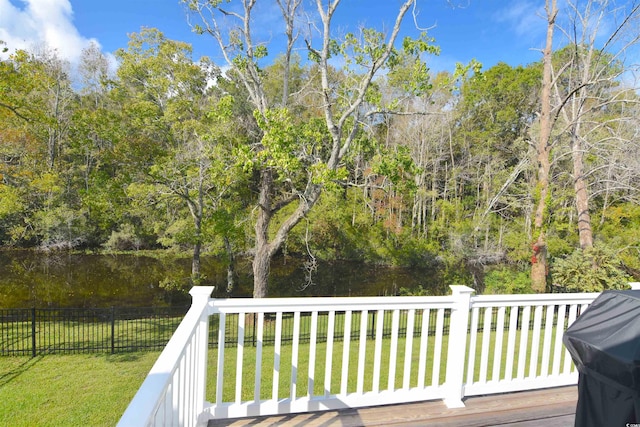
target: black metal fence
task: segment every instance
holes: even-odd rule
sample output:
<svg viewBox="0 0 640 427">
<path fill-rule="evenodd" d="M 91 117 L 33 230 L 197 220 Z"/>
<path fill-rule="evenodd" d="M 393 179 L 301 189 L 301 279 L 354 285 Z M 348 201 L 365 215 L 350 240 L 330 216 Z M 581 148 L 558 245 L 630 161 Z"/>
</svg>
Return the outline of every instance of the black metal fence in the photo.
<svg viewBox="0 0 640 427">
<path fill-rule="evenodd" d="M 0 356 L 22 355 L 90 353 L 116 353 L 146 350 L 163 350 L 187 311 L 189 307 L 137 308 L 113 308 L 25 309 L 0 309 Z M 362 312 L 353 312 L 349 331 L 351 340 L 359 340 L 364 324 L 366 339 L 375 339 L 379 312 L 368 311 L 366 321 L 362 322 Z M 238 342 L 239 318 L 236 313 L 226 317 L 225 346 L 236 346 Z M 266 312 L 263 325 L 262 345 L 274 345 L 276 336 L 275 314 Z M 246 314 L 243 331 L 245 345 L 258 345 L 256 315 Z M 316 326 L 316 339 L 318 343 L 325 342 L 329 335 L 329 313 L 319 311 Z M 299 325 L 298 343 L 309 343 L 311 335 L 311 313 L 303 311 Z M 293 341 L 293 313 L 283 313 L 281 341 L 284 345 Z M 340 341 L 345 339 L 345 312 L 336 312 L 334 319 L 333 340 Z M 219 316 L 215 315 L 210 318 L 209 343 L 211 347 L 218 347 Z M 381 328 L 383 338 L 391 337 L 393 332 L 392 311 L 384 311 Z M 408 329 L 408 310 L 399 310 L 398 337 L 405 337 Z M 424 312 L 416 309 L 413 330 L 414 337 L 421 336 Z M 429 310 L 428 335 L 435 335 L 438 320 L 436 310 Z M 443 335 L 448 336 L 451 310 L 447 309 L 443 314 Z M 491 331 L 495 331 L 497 324 L 497 310 L 492 309 Z M 505 314 L 504 327 L 509 328 L 510 307 Z M 484 311 L 483 308 L 477 330 L 482 332 Z M 521 327 L 522 310 L 518 310 L 517 329 Z M 529 322 L 529 329 L 533 329 L 533 322 Z"/>
<path fill-rule="evenodd" d="M 113 308 L 23 309 L 0 309 L 0 356 L 10 356 L 51 354 L 100 353 L 116 353 L 146 350 L 163 350 L 189 307 L 165 308 Z M 235 346 L 238 342 L 238 315 L 228 315 L 226 321 L 225 346 Z M 265 317 L 262 341 L 263 345 L 273 345 L 275 341 L 275 315 L 267 313 Z M 247 315 L 244 331 L 244 342 L 248 345 L 257 345 L 256 315 Z M 324 342 L 328 337 L 328 312 L 319 312 L 317 323 L 316 342 Z M 283 313 L 282 344 L 290 343 L 293 339 L 293 313 Z M 311 334 L 310 313 L 301 313 L 299 343 L 309 343 Z M 368 312 L 365 333 L 369 340 L 375 337 L 378 312 Z M 344 340 L 344 313 L 335 313 L 334 340 Z M 218 347 L 219 317 L 212 315 L 209 342 L 211 347 Z M 361 313 L 354 311 L 350 331 L 351 340 L 356 340 L 360 338 Z M 392 335 L 392 322 L 391 313 L 387 311 L 384 315 L 382 329 L 384 338 Z M 407 328 L 407 311 L 401 310 L 399 320 L 399 336 L 405 335 Z M 414 330 L 416 336 L 421 335 L 422 311 L 416 314 Z M 429 322 L 429 334 L 435 334 L 436 313 L 431 311 Z M 446 310 L 444 318 L 444 333 L 448 334 L 450 311 Z"/>
<path fill-rule="evenodd" d="M 60 354 L 87 353 L 113 353 L 144 350 L 162 350 L 188 310 L 188 307 L 119 308 L 111 308 L 0 309 L 0 356 L 19 355 Z"/>
<path fill-rule="evenodd" d="M 225 346 L 232 347 L 238 345 L 238 329 L 239 317 L 236 313 L 226 316 L 225 339 Z M 272 313 L 265 313 L 262 340 L 262 345 L 274 345 L 276 337 L 276 316 Z M 257 317 L 252 314 L 245 314 L 244 331 L 244 345 L 257 346 Z M 329 312 L 318 312 L 316 327 L 316 342 L 322 343 L 327 341 L 329 334 Z M 311 342 L 311 313 L 302 311 L 299 326 L 298 342 L 302 344 Z M 293 313 L 283 313 L 281 337 L 281 344 L 287 344 L 292 342 L 294 336 L 293 332 L 294 326 Z M 369 311 L 365 321 L 364 332 L 367 339 L 374 339 L 376 335 L 377 323 L 379 315 L 377 311 Z M 345 337 L 345 312 L 336 312 L 334 317 L 333 340 L 342 341 Z M 349 332 L 351 341 L 360 340 L 362 324 L 362 312 L 353 312 Z M 392 311 L 384 310 L 381 329 L 383 338 L 390 338 L 393 333 Z M 406 336 L 408 328 L 408 310 L 400 310 L 398 320 L 398 337 Z M 210 340 L 210 346 L 217 346 L 219 325 L 219 316 L 215 315 L 211 317 Z M 416 310 L 413 329 L 413 336 L 418 337 L 422 335 L 422 318 L 424 314 L 423 310 Z M 436 310 L 429 310 L 428 335 L 436 335 L 437 315 Z M 443 334 L 448 336 L 451 310 L 447 309 L 443 314 Z"/>
</svg>

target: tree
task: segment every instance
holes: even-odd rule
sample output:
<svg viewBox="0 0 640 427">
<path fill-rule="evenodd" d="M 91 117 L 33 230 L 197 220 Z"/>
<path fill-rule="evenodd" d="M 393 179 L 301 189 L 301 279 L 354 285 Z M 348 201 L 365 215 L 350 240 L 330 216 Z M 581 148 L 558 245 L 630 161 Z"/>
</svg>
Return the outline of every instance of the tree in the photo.
<svg viewBox="0 0 640 427">
<path fill-rule="evenodd" d="M 151 150 L 138 160 L 141 168 L 140 180 L 132 182 L 128 188 L 128 195 L 157 204 L 176 204 L 185 208 L 193 224 L 185 239 L 193 245 L 192 278 L 195 283 L 200 279 L 200 258 L 204 236 L 205 223 L 218 208 L 234 181 L 228 161 L 232 147 L 234 133 L 231 115 L 232 97 L 216 99 L 208 88 L 209 83 L 219 77 L 219 70 L 205 58 L 196 63 L 191 58 L 191 47 L 184 43 L 166 39 L 162 33 L 154 29 L 143 29 L 140 34 L 132 34 L 128 49 L 116 52 L 121 61 L 118 72 L 121 94 L 129 114 L 133 114 L 131 128 Z M 170 222 L 179 223 L 182 215 L 178 214 Z"/>
<path fill-rule="evenodd" d="M 56 52 L 41 46 L 32 52 L 17 50 L 1 67 L 7 71 L 0 79 L 0 96 L 10 108 L 0 108 L 4 112 L 10 111 L 9 117 L 19 119 L 19 123 L 12 120 L 5 123 L 6 127 L 4 131 L 7 138 L 3 148 L 12 160 L 6 166 L 11 170 L 13 193 L 21 195 L 21 204 L 24 208 L 20 224 L 13 223 L 12 239 L 36 242 L 42 247 L 68 247 L 78 245 L 82 240 L 84 217 L 82 210 L 75 209 L 72 190 L 64 164 L 68 146 L 72 112 L 76 101 L 69 76 L 69 64 L 59 58 Z"/>
<path fill-rule="evenodd" d="M 567 3 L 569 18 L 564 31 L 568 44 L 556 54 L 554 93 L 563 128 L 561 132 L 566 135 L 572 162 L 572 172 L 580 247 L 584 250 L 593 246 L 593 231 L 589 205 L 590 195 L 589 184 L 592 174 L 585 162 L 585 154 L 612 153 L 612 141 L 619 141 L 623 136 L 618 132 L 620 125 L 629 119 L 628 109 L 620 106 L 637 103 L 637 97 L 624 81 L 625 73 L 633 72 L 638 67 L 626 59 L 634 53 L 640 39 L 637 26 L 640 19 L 640 5 L 634 4 L 621 6 L 612 1 L 589 1 L 585 3 L 571 2 Z"/>
<path fill-rule="evenodd" d="M 255 117 L 261 131 L 254 143 L 245 150 L 245 166 L 257 176 L 257 217 L 255 221 L 255 241 L 253 254 L 254 298 L 267 296 L 268 275 L 271 259 L 281 248 L 290 232 L 316 204 L 325 186 L 343 177 L 342 164 L 344 157 L 353 150 L 354 143 L 361 131 L 363 122 L 375 114 L 372 102 L 374 77 L 386 68 L 396 66 L 398 52 L 395 47 L 402 21 L 414 1 L 406 0 L 401 5 L 388 35 L 366 27 L 358 34 L 348 33 L 340 43 L 330 27 L 341 1 L 335 0 L 325 4 L 320 0 L 316 1 L 320 42 L 316 43 L 311 33 L 304 40 L 310 58 L 314 63 L 319 77 L 321 104 L 317 106 L 322 115 L 304 123 L 297 123 L 287 107 L 286 95 L 290 89 L 283 90 L 283 98 L 276 100 L 268 99 L 261 66 L 268 54 L 267 44 L 257 40 L 253 17 L 259 3 L 254 0 L 243 0 L 235 2 L 184 0 L 190 11 L 200 18 L 200 23 L 192 27 L 196 32 L 209 34 L 213 37 L 228 65 L 247 92 L 255 110 Z M 299 1 L 278 2 L 281 7 L 281 18 L 285 28 L 285 46 L 293 46 L 298 33 L 291 28 L 295 24 Z M 424 39 L 417 41 L 405 40 L 404 49 L 417 57 L 430 47 L 428 41 Z M 329 61 L 342 58 L 341 77 L 337 81 Z M 283 87 L 287 88 L 290 74 L 286 71 L 283 75 Z M 290 59 L 285 52 L 283 69 L 288 70 Z M 284 210 L 293 203 L 295 208 Z"/>
<path fill-rule="evenodd" d="M 475 256 L 478 261 L 497 262 L 504 258 L 504 249 L 501 240 L 490 242 L 489 235 L 506 222 L 511 222 L 516 218 L 529 216 L 531 209 L 530 191 L 532 146 L 531 131 L 539 109 L 540 67 L 536 64 L 512 67 L 504 63 L 500 63 L 464 82 L 461 89 L 461 99 L 456 109 L 460 121 L 453 137 L 464 142 L 466 157 L 464 161 L 467 178 L 465 184 L 466 194 L 475 194 L 473 206 L 466 207 L 473 212 L 473 237 L 479 238 L 482 243 Z M 518 232 L 524 246 L 528 246 L 530 228 L 524 227 Z"/>
<path fill-rule="evenodd" d="M 21 69 L 21 64 L 24 63 L 28 55 L 26 51 L 19 50 L 5 60 L 0 60 L 0 109 L 10 113 L 28 122 L 30 114 L 29 109 L 30 105 L 26 101 L 24 93 L 32 87 L 34 81 L 28 78 L 26 74 Z M 4 44 L 0 39 L 0 47 Z"/>
<path fill-rule="evenodd" d="M 110 135 L 110 128 L 115 126 L 111 119 L 112 104 L 109 100 L 108 95 L 111 88 L 108 61 L 106 57 L 95 43 L 91 43 L 87 48 L 83 49 L 78 70 L 81 86 L 78 94 L 79 104 L 72 114 L 73 122 L 70 152 L 74 157 L 72 162 L 74 165 L 78 164 L 77 172 L 82 178 L 85 192 L 89 192 L 90 182 L 94 169 L 100 165 L 103 152 L 111 146 Z"/>
<path fill-rule="evenodd" d="M 546 277 L 548 273 L 547 246 L 545 232 L 545 223 L 548 214 L 547 210 L 550 194 L 550 183 L 549 179 L 551 166 L 550 158 L 552 146 L 551 134 L 552 130 L 552 73 L 553 36 L 556 18 L 558 13 L 556 0 L 546 0 L 545 6 L 547 21 L 546 43 L 543 52 L 543 77 L 541 91 L 540 132 L 536 146 L 537 160 L 537 176 L 534 194 L 535 209 L 533 242 L 532 246 L 533 252 L 531 274 L 533 290 L 537 292 L 546 292 Z"/>
<path fill-rule="evenodd" d="M 64 146 L 68 139 L 68 135 L 71 119 L 71 113 L 75 99 L 70 76 L 70 64 L 59 57 L 56 51 L 43 46 L 33 53 L 29 63 L 31 65 L 28 76 L 38 83 L 29 100 L 38 104 L 40 111 L 39 121 L 34 123 L 37 127 L 36 131 L 41 139 L 46 140 L 46 164 L 49 171 L 53 171 L 57 161 L 63 156 Z"/>
</svg>

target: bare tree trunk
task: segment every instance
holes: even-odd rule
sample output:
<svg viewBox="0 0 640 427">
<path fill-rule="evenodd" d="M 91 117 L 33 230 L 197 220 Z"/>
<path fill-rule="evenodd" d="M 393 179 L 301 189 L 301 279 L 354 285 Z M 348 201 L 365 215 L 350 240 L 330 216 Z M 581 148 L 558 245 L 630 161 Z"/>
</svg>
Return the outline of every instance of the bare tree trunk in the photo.
<svg viewBox="0 0 640 427">
<path fill-rule="evenodd" d="M 272 252 L 268 234 L 269 226 L 273 214 L 272 209 L 272 202 L 273 172 L 269 169 L 265 169 L 261 172 L 260 183 L 260 191 L 258 203 L 258 217 L 255 226 L 255 234 L 256 238 L 255 247 L 255 252 L 252 264 L 254 279 L 254 285 L 253 298 L 266 298 L 268 286 L 268 279 L 270 268 L 270 263 Z"/>
<path fill-rule="evenodd" d="M 583 153 L 578 133 L 573 133 L 572 150 L 573 168 L 574 186 L 578 219 L 579 242 L 582 249 L 588 248 L 593 246 L 593 236 L 589 211 L 588 195 L 583 170 Z"/>
<path fill-rule="evenodd" d="M 541 293 L 546 291 L 547 284 L 546 279 L 548 268 L 546 240 L 544 226 L 547 212 L 546 207 L 549 196 L 549 188 L 551 137 L 552 122 L 551 115 L 552 58 L 552 46 L 555 21 L 557 14 L 556 0 L 547 0 L 545 8 L 547 13 L 547 31 L 546 44 L 543 54 L 543 78 L 541 94 L 540 136 L 536 147 L 538 166 L 537 183 L 534 191 L 536 207 L 535 209 L 533 253 L 531 260 L 532 264 L 531 272 L 532 290 Z"/>
<path fill-rule="evenodd" d="M 319 199 L 323 186 L 316 184 L 309 184 L 304 196 L 299 199 L 297 208 L 279 226 L 274 236 L 269 240 L 269 229 L 274 214 L 282 207 L 290 204 L 288 201 L 277 206 L 273 204 L 272 195 L 274 183 L 273 170 L 266 168 L 261 173 L 261 189 L 258 200 L 258 217 L 255 227 L 256 238 L 254 259 L 252 265 L 254 277 L 254 287 L 253 298 L 266 298 L 268 287 L 268 280 L 270 268 L 270 261 L 277 251 L 281 248 L 293 227 L 299 223 L 308 213 Z"/>
<path fill-rule="evenodd" d="M 256 249 L 256 252 L 253 259 L 252 266 L 254 277 L 254 283 L 253 298 L 263 298 L 267 296 L 268 288 L 268 280 L 270 269 L 271 256 L 269 252 L 268 245 L 264 245 Z"/>
<path fill-rule="evenodd" d="M 233 249 L 230 240 L 226 235 L 224 238 L 224 243 L 228 258 L 227 273 L 227 290 L 226 288 L 227 293 L 231 293 L 235 286 L 235 259 Z"/>
<path fill-rule="evenodd" d="M 59 81 L 56 81 L 55 85 L 54 95 L 53 116 L 57 122 L 54 125 L 49 127 L 48 132 L 48 152 L 47 165 L 50 171 L 54 168 L 58 147 L 58 140 L 59 138 L 58 129 L 60 117 L 60 94 L 61 90 Z"/>
<path fill-rule="evenodd" d="M 200 256 L 201 252 L 201 243 L 198 239 L 194 246 L 192 261 L 192 266 L 191 277 L 194 284 L 198 282 L 201 276 L 201 260 Z"/>
<path fill-rule="evenodd" d="M 188 203 L 194 220 L 195 236 L 195 241 L 193 251 L 192 260 L 191 279 L 194 284 L 198 284 L 201 277 L 201 259 L 202 235 L 202 205 L 196 206 L 192 203 Z"/>
<path fill-rule="evenodd" d="M 291 58 L 294 44 L 298 36 L 294 34 L 294 28 L 296 13 L 302 0 L 276 0 L 281 9 L 282 15 L 285 20 L 286 27 L 285 31 L 287 38 L 287 45 L 285 53 L 283 83 L 282 106 L 286 106 L 288 104 L 289 90 L 289 82 Z"/>
</svg>

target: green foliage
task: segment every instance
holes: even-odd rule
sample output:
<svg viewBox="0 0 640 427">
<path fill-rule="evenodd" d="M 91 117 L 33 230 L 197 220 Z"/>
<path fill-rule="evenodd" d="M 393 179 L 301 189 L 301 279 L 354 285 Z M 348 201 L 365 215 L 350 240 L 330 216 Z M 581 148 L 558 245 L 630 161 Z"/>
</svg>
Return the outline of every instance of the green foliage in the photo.
<svg viewBox="0 0 640 427">
<path fill-rule="evenodd" d="M 24 206 L 18 193 L 17 189 L 8 186 L 0 183 L 0 219 L 7 216 L 12 215 L 21 211 Z"/>
<path fill-rule="evenodd" d="M 609 289 L 624 289 L 628 288 L 629 277 L 622 271 L 620 261 L 615 253 L 607 247 L 597 245 L 591 248 L 575 250 L 572 254 L 563 259 L 556 259 L 552 266 L 553 283 L 571 292 L 599 292 Z"/>
<path fill-rule="evenodd" d="M 63 204 L 49 210 L 42 210 L 35 213 L 32 225 L 32 231 L 33 235 L 39 242 L 39 246 L 44 249 L 72 249 L 82 244 L 87 234 L 86 223 L 86 219 L 82 211 L 78 211 Z"/>
<path fill-rule="evenodd" d="M 618 205 L 609 207 L 603 214 L 604 218 L 603 224 L 598 231 L 599 238 L 610 247 L 617 248 L 619 258 L 627 270 L 631 272 L 636 280 L 640 279 L 640 248 L 637 246 L 640 241 L 640 206 L 632 203 L 622 203 Z"/>
<path fill-rule="evenodd" d="M 524 227 L 520 220 L 516 220 L 514 226 L 504 233 L 503 238 L 503 246 L 507 254 L 508 259 L 514 262 L 529 262 L 531 255 L 531 249 L 529 236 L 522 231 Z"/>
<path fill-rule="evenodd" d="M 438 46 L 433 45 L 434 39 L 427 36 L 425 32 L 418 39 L 414 39 L 407 37 L 403 40 L 403 50 L 398 52 L 394 50 L 388 62 L 389 68 L 388 81 L 391 86 L 400 88 L 405 92 L 415 96 L 420 96 L 427 93 L 432 87 L 429 69 L 422 58 L 424 53 L 435 55 L 440 55 L 440 50 Z"/>
<path fill-rule="evenodd" d="M 380 149 L 379 153 L 375 155 L 371 161 L 372 172 L 376 174 L 384 176 L 388 179 L 401 191 L 412 193 L 416 188 L 414 177 L 420 172 L 419 168 L 415 165 L 408 148 L 403 146 L 399 146 L 392 152 L 384 149 Z"/>
<path fill-rule="evenodd" d="M 299 137 L 298 132 L 298 128 L 294 123 L 288 109 L 273 109 L 266 112 L 264 118 L 257 110 L 254 114 L 259 126 L 263 130 L 264 134 L 261 141 L 264 148 L 256 154 L 262 167 L 267 167 L 275 169 L 279 174 L 279 178 L 283 180 L 287 178 L 291 178 L 301 167 L 301 162 L 297 155 Z"/>
<path fill-rule="evenodd" d="M 186 293 L 192 286 L 197 285 L 206 278 L 202 275 L 192 280 L 185 280 L 185 278 L 176 279 L 178 278 L 167 277 L 160 281 L 158 285 L 161 288 L 169 291 Z"/>
<path fill-rule="evenodd" d="M 572 226 L 571 230 L 565 230 L 564 232 L 560 232 L 553 226 L 558 224 L 552 224 L 551 230 L 546 234 L 547 239 L 546 240 L 548 252 L 548 256 L 553 257 L 560 257 L 573 252 L 578 243 L 578 237 L 576 231 Z"/>
<path fill-rule="evenodd" d="M 422 284 L 417 287 L 412 289 L 403 287 L 399 288 L 398 293 L 399 296 L 433 296 L 433 292 L 429 289 L 425 288 Z"/>
<path fill-rule="evenodd" d="M 125 223 L 120 226 L 118 230 L 114 230 L 111 234 L 108 240 L 104 243 L 103 247 L 107 250 L 112 251 L 127 251 L 140 249 L 142 242 L 140 238 L 136 234 L 135 227 L 131 224 Z"/>
<path fill-rule="evenodd" d="M 501 268 L 493 269 L 486 274 L 484 278 L 484 294 L 522 294 L 533 293 L 531 285 L 530 273 L 529 272 L 507 267 L 503 267 Z"/>
</svg>

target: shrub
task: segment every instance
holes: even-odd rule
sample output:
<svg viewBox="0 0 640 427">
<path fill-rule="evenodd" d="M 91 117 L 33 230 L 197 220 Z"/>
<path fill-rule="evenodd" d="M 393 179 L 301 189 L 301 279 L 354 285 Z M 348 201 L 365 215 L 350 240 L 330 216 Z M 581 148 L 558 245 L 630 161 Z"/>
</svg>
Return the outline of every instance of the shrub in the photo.
<svg viewBox="0 0 640 427">
<path fill-rule="evenodd" d="M 524 271 L 519 271 L 505 267 L 501 267 L 501 268 L 493 270 L 487 273 L 484 279 L 485 287 L 484 294 L 517 294 L 532 293 L 530 274 Z"/>
<path fill-rule="evenodd" d="M 136 234 L 134 226 L 128 223 L 126 224 L 122 224 L 117 231 L 112 231 L 111 235 L 108 240 L 104 244 L 105 249 L 115 251 L 138 250 L 141 246 L 141 239 Z"/>
<path fill-rule="evenodd" d="M 602 246 L 595 246 L 584 250 L 578 249 L 564 259 L 559 259 L 554 262 L 552 268 L 553 283 L 571 292 L 600 292 L 607 289 L 624 289 L 628 288 L 629 277 L 622 271 L 620 261 L 614 251 Z"/>
</svg>

